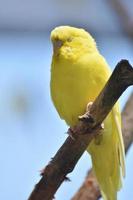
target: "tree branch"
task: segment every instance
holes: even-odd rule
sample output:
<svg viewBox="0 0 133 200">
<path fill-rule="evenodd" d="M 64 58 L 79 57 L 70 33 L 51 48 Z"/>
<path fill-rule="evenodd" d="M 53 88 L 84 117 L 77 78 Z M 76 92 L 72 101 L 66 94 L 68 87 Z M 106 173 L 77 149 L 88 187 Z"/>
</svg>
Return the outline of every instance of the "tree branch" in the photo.
<svg viewBox="0 0 133 200">
<path fill-rule="evenodd" d="M 86 149 L 88 145 L 97 133 L 96 129 L 102 122 L 108 114 L 120 96 L 126 89 L 128 86 L 133 85 L 133 69 L 130 64 L 126 60 L 122 60 L 122 61 L 118 63 L 116 67 L 109 80 L 100 94 L 96 99 L 91 107 L 89 112 L 85 114 L 88 116 L 87 120 L 80 121 L 75 128 L 75 132 L 74 135 L 75 139 L 74 140 L 69 136 L 66 140 L 62 146 L 58 151 L 50 163 L 46 167 L 43 174 L 41 179 L 35 187 L 28 200 L 51 200 L 54 196 L 55 193 L 61 184 L 66 178 L 66 175 L 72 171 L 81 156 Z"/>
<path fill-rule="evenodd" d="M 99 199 L 100 196 L 101 198 L 101 195 L 98 183 L 96 179 L 94 174 L 93 173 L 92 168 L 88 173 L 85 180 L 82 185 L 76 193 L 72 199 L 73 200 L 95 200 Z M 133 111 L 132 113 L 133 107 L 133 93 L 128 100 L 123 110 L 122 115 L 122 123 L 123 127 L 122 129 L 125 146 L 126 154 L 133 141 Z"/>
</svg>

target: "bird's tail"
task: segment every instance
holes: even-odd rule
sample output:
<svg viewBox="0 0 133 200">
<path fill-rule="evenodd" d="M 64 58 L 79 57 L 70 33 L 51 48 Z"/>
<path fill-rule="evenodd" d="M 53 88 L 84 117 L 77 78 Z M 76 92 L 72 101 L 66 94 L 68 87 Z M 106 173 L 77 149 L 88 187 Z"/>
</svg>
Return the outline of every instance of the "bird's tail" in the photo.
<svg viewBox="0 0 133 200">
<path fill-rule="evenodd" d="M 101 190 L 101 193 L 104 200 L 117 200 L 117 196 L 114 192 L 113 196 L 109 197 Z"/>
<path fill-rule="evenodd" d="M 119 163 L 117 166 L 117 163 L 114 167 L 114 171 L 110 177 L 109 173 L 110 169 L 105 167 L 108 165 L 104 166 L 105 162 L 104 160 L 104 162 L 100 161 L 103 167 L 100 171 L 99 173 L 99 171 L 94 163 L 95 163 L 95 159 L 92 158 L 93 166 L 94 173 L 96 174 L 97 179 L 99 183 L 100 188 L 102 196 L 104 200 L 117 200 L 117 193 L 118 191 L 121 187 L 122 186 L 120 176 L 120 172 Z M 107 161 L 108 163 L 108 158 Z"/>
<path fill-rule="evenodd" d="M 121 179 L 120 154 L 121 156 L 120 142 L 118 134 L 118 130 L 116 128 L 115 121 L 113 116 L 113 112 L 111 112 L 108 116 L 104 122 L 105 127 L 102 134 L 95 138 L 90 144 L 87 150 L 91 155 L 93 165 L 93 169 L 99 183 L 102 195 L 104 200 L 117 200 L 117 192 L 121 187 L 122 186 Z"/>
</svg>

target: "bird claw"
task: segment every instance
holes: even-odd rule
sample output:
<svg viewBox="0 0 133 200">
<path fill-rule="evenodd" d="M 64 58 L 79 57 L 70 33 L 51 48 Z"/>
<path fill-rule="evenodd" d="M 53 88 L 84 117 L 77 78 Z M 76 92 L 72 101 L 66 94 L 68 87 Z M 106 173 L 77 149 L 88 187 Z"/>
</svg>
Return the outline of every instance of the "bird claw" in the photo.
<svg viewBox="0 0 133 200">
<path fill-rule="evenodd" d="M 104 123 L 101 123 L 100 128 L 100 130 L 104 130 Z"/>
<path fill-rule="evenodd" d="M 90 114 L 89 116 L 89 112 L 91 107 L 93 103 L 94 102 L 89 102 L 87 105 L 86 109 L 86 113 L 85 114 L 78 117 L 80 121 L 89 122 L 90 123 L 94 123 L 94 121 L 92 117 L 91 116 Z"/>
<path fill-rule="evenodd" d="M 103 136 L 104 124 L 103 122 L 101 125 L 100 123 L 100 125 L 95 128 L 97 129 L 94 129 L 94 132 L 98 132 L 99 133 L 95 136 L 95 140 L 94 141 L 96 145 L 100 145 L 102 141 Z"/>
<path fill-rule="evenodd" d="M 91 105 L 92 107 L 93 102 L 89 102 L 87 105 L 86 110 L 86 112 L 90 111 Z"/>
<path fill-rule="evenodd" d="M 98 126 L 93 128 L 94 131 L 96 132 L 100 132 L 100 136 L 101 135 L 103 130 L 104 130 L 104 123 L 103 123 L 99 125 Z"/>
<path fill-rule="evenodd" d="M 93 103 L 94 102 L 89 102 L 87 105 L 86 109 L 86 113 L 83 115 L 79 116 L 79 120 L 84 122 L 87 123 L 91 123 L 89 124 L 93 126 L 91 127 L 95 127 L 93 128 L 89 129 L 91 128 L 85 130 L 86 135 L 88 133 L 97 134 L 97 132 L 100 136 L 101 134 L 101 132 L 104 128 L 104 124 L 103 123 L 99 125 L 95 126 L 94 123 L 95 122 L 93 118 L 89 113 L 90 110 Z M 76 125 L 75 127 L 70 127 L 68 130 L 68 132 L 69 136 L 73 139 L 71 140 L 75 140 L 76 133 L 79 132 L 80 132 L 80 128 L 77 129 Z M 100 132 L 100 134 L 99 133 Z"/>
</svg>

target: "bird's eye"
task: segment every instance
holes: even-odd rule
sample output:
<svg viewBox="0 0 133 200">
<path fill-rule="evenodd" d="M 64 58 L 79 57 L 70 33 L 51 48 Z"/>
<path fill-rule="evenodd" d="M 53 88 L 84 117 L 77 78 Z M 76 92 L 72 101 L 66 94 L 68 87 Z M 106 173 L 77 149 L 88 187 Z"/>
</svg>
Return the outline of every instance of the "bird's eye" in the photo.
<svg viewBox="0 0 133 200">
<path fill-rule="evenodd" d="M 74 38 L 71 37 L 67 38 L 67 42 L 71 42 L 73 39 Z"/>
</svg>

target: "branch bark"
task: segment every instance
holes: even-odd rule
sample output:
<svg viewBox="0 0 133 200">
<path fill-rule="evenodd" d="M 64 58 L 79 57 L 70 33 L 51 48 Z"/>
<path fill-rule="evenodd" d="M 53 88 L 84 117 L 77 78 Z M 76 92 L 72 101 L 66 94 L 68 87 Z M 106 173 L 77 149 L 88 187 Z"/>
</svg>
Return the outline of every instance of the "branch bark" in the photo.
<svg viewBox="0 0 133 200">
<path fill-rule="evenodd" d="M 98 132 L 94 131 L 102 122 L 108 114 L 120 96 L 126 89 L 128 86 L 133 85 L 133 69 L 126 59 L 118 63 L 116 67 L 109 80 L 102 91 L 96 99 L 91 107 L 89 112 L 87 114 L 87 120 L 80 121 L 75 128 L 75 132 L 74 135 L 75 139 L 73 140 L 69 135 L 68 137 L 62 146 L 58 151 L 50 163 L 46 166 L 41 179 L 35 187 L 28 200 L 51 200 L 54 196 L 55 193 L 61 184 L 66 178 L 66 174 L 71 173 L 79 159 L 87 147 L 90 142 Z"/>
</svg>

